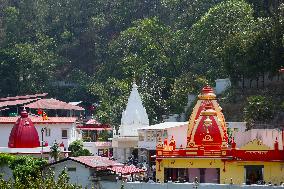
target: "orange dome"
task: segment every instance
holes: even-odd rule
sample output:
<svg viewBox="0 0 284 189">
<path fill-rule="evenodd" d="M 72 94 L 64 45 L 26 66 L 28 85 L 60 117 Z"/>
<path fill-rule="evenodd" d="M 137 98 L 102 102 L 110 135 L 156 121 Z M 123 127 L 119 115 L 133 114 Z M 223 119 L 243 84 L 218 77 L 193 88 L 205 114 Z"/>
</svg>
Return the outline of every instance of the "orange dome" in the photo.
<svg viewBox="0 0 284 189">
<path fill-rule="evenodd" d="M 34 125 L 30 118 L 28 118 L 28 114 L 25 109 L 21 112 L 21 117 L 17 120 L 14 126 L 11 131 L 9 139 L 8 146 L 10 148 L 30 148 L 39 147 L 40 145 L 39 137 L 36 129 L 34 126 Z"/>
</svg>

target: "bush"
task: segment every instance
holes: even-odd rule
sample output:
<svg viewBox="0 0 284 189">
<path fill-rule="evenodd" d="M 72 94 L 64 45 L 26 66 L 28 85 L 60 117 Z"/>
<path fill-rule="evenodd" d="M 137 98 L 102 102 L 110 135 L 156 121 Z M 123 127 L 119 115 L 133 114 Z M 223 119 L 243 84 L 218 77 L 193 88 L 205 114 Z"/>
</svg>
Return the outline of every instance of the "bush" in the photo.
<svg viewBox="0 0 284 189">
<path fill-rule="evenodd" d="M 68 150 L 71 151 L 71 156 L 75 157 L 80 156 L 88 156 L 92 155 L 89 150 L 85 149 L 83 149 L 83 142 L 81 140 L 77 140 L 73 142 L 72 142 L 69 146 Z"/>
</svg>

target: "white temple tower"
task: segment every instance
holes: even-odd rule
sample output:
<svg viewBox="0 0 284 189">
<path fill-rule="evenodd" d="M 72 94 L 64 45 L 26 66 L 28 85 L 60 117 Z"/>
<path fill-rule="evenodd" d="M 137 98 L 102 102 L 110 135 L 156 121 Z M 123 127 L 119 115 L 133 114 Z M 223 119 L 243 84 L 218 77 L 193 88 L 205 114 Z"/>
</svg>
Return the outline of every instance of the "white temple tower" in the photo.
<svg viewBox="0 0 284 189">
<path fill-rule="evenodd" d="M 122 115 L 121 124 L 119 129 L 117 133 L 114 132 L 112 144 L 113 148 L 113 154 L 114 158 L 123 163 L 123 162 L 127 162 L 128 159 L 131 155 L 135 147 L 136 148 L 137 148 L 138 140 L 138 134 L 137 129 L 142 127 L 149 126 L 149 121 L 148 116 L 144 107 L 142 103 L 142 101 L 137 89 L 138 88 L 135 82 L 132 86 L 132 90 L 128 99 L 128 102 L 126 108 L 123 112 Z"/>
</svg>

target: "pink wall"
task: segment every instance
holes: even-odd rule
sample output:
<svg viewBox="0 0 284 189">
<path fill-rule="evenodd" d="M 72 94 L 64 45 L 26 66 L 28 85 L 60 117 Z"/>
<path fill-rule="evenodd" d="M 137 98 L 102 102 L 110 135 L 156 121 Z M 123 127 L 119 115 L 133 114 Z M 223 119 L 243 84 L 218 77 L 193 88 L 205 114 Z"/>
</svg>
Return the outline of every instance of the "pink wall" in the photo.
<svg viewBox="0 0 284 189">
<path fill-rule="evenodd" d="M 212 168 L 207 168 L 205 171 L 205 183 L 218 183 L 219 179 L 218 177 L 219 177 L 217 170 L 218 169 Z"/>
<path fill-rule="evenodd" d="M 234 137 L 237 147 L 238 148 L 239 148 L 243 146 L 249 142 L 255 139 L 258 139 L 262 141 L 263 143 L 264 144 L 268 146 L 272 149 L 274 149 L 274 143 L 277 136 L 279 144 L 279 149 L 282 150 L 283 148 L 282 132 L 278 130 L 274 129 L 253 129 L 248 131 L 242 132 L 243 131 L 236 132 L 234 133 Z"/>
</svg>

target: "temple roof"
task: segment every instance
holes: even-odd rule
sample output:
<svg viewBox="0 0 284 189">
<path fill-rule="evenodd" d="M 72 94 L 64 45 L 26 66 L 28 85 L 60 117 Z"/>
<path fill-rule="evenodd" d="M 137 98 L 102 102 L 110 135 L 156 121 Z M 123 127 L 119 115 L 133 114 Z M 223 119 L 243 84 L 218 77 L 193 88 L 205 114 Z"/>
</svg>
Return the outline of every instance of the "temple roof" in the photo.
<svg viewBox="0 0 284 189">
<path fill-rule="evenodd" d="M 36 128 L 35 128 L 33 123 L 29 117 L 28 118 L 28 114 L 25 109 L 21 112 L 21 117 L 19 118 L 18 119 L 15 124 L 11 131 L 9 139 L 8 146 L 10 148 L 35 148 L 40 146 L 39 137 Z"/>
<path fill-rule="evenodd" d="M 190 118 L 189 123 L 187 141 L 187 147 L 198 147 L 203 145 L 208 149 L 220 149 L 223 143 L 227 144 L 228 140 L 227 134 L 227 130 L 225 120 L 220 107 L 216 100 L 216 96 L 214 93 L 212 88 L 206 85 L 202 90 L 200 95 L 197 97 L 199 98 L 194 108 Z"/>
<path fill-rule="evenodd" d="M 128 102 L 126 108 L 123 112 L 122 114 L 121 125 L 119 131 L 120 135 L 125 136 L 138 136 L 137 129 L 141 127 L 148 126 L 149 126 L 149 121 L 147 113 L 142 103 L 142 101 L 137 88 L 138 88 L 135 82 L 132 86 L 132 90 L 128 99 Z"/>
</svg>

